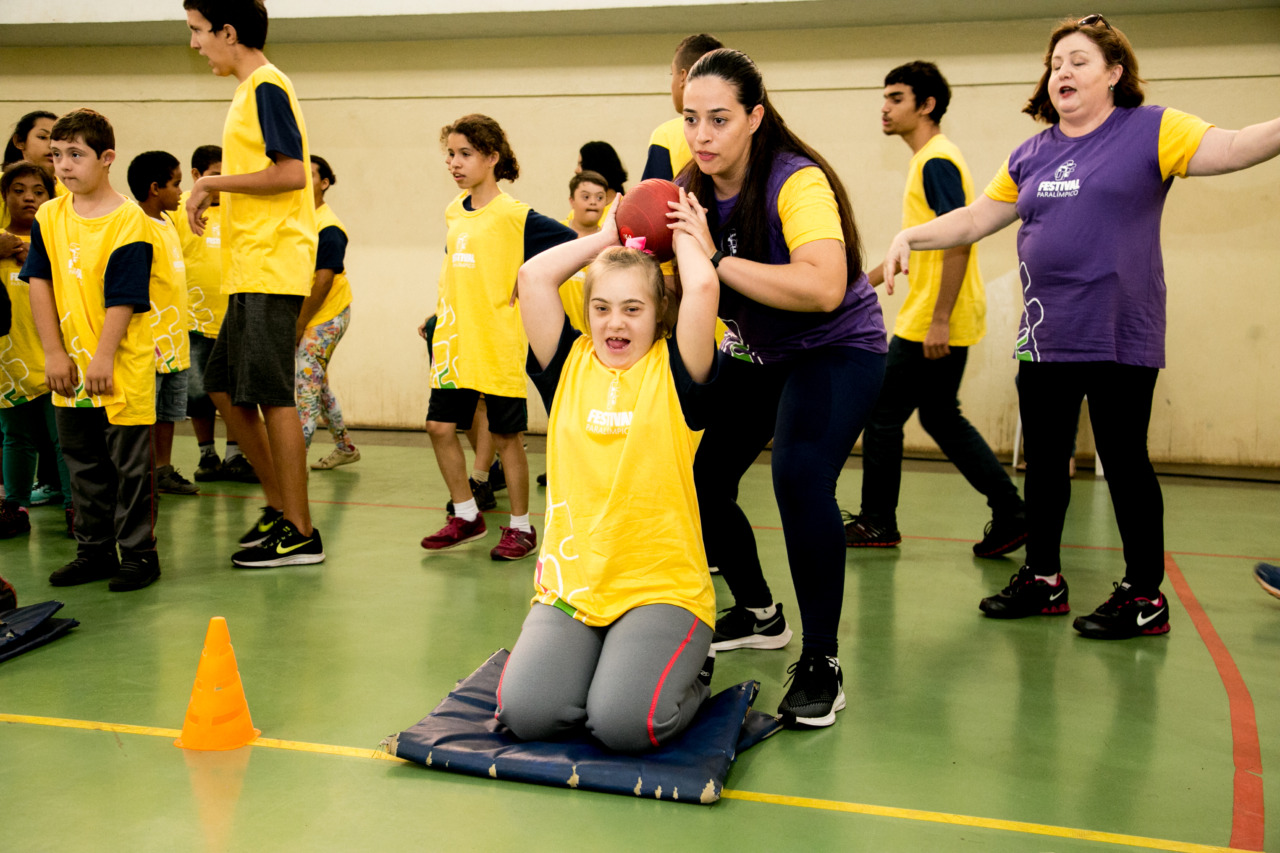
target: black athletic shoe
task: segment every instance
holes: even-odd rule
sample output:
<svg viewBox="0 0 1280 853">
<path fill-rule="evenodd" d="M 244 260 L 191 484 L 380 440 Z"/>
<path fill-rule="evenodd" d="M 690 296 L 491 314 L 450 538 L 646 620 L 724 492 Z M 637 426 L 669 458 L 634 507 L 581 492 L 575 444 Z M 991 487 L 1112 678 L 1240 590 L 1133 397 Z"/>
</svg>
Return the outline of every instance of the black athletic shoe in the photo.
<svg viewBox="0 0 1280 853">
<path fill-rule="evenodd" d="M 783 615 L 783 606 L 778 603 L 773 617 L 760 621 L 748 608 L 735 605 L 718 613 L 711 649 L 717 651 L 724 651 L 742 648 L 771 649 L 782 649 L 792 637 L 792 631 L 788 626 Z"/>
<path fill-rule="evenodd" d="M 501 491 L 507 488 L 507 483 L 505 479 L 505 473 L 500 459 L 495 459 L 489 470 L 489 478 L 488 482 L 491 487 L 493 492 Z"/>
<path fill-rule="evenodd" d="M 258 546 L 247 548 L 236 553 L 232 558 L 233 565 L 240 568 L 267 568 L 291 565 L 317 564 L 324 561 L 325 557 L 320 532 L 315 528 L 310 536 L 302 535 L 291 522 L 282 518 L 274 525 L 270 537 Z"/>
<path fill-rule="evenodd" d="M 801 658 L 788 669 L 790 687 L 778 708 L 778 713 L 784 726 L 795 728 L 813 728 L 831 726 L 835 721 L 835 714 L 846 707 L 846 700 L 842 685 L 842 674 L 838 658 L 811 652 L 803 652 Z"/>
<path fill-rule="evenodd" d="M 1144 635 L 1158 635 L 1170 632 L 1168 599 L 1158 591 L 1154 598 L 1140 595 L 1126 581 L 1113 585 L 1114 590 L 1109 600 L 1097 608 L 1092 614 L 1075 619 L 1072 626 L 1085 637 L 1100 639 L 1124 639 Z"/>
<path fill-rule="evenodd" d="M 196 484 L 188 480 L 172 464 L 156 468 L 156 490 L 162 494 L 191 495 L 198 494 L 200 490 Z"/>
<path fill-rule="evenodd" d="M 260 545 L 270 537 L 274 527 L 283 517 L 283 513 L 269 506 L 262 507 L 262 512 L 259 518 L 237 542 L 242 549 Z"/>
<path fill-rule="evenodd" d="M 902 536 L 895 526 L 887 526 L 873 520 L 866 516 L 855 516 L 847 512 L 841 512 L 846 521 L 845 528 L 846 545 L 850 548 L 865 547 L 893 547 L 901 544 Z"/>
<path fill-rule="evenodd" d="M 80 550 L 72 561 L 51 573 L 49 580 L 50 584 L 56 586 L 73 586 L 112 578 L 120 571 L 120 564 L 113 549 L 104 549 L 95 550 L 91 549 Z"/>
<path fill-rule="evenodd" d="M 209 453 L 200 455 L 197 467 L 194 472 L 193 479 L 197 482 L 209 482 L 223 479 L 223 468 L 221 460 L 216 453 Z"/>
<path fill-rule="evenodd" d="M 1069 612 L 1068 587 L 1064 577 L 1059 573 L 1059 584 L 1052 586 L 1037 578 L 1033 570 L 1024 565 L 1010 579 L 1009 585 L 995 595 L 981 600 L 980 608 L 985 615 L 993 618 L 1012 619 L 1038 615 L 1061 615 Z"/>
<path fill-rule="evenodd" d="M 546 487 L 547 485 L 547 475 L 544 471 L 544 473 L 537 475 L 536 481 L 539 486 Z"/>
<path fill-rule="evenodd" d="M 120 562 L 119 572 L 109 580 L 108 589 L 113 592 L 138 590 L 150 585 L 160 577 L 161 572 L 157 552 L 126 552 Z"/>
<path fill-rule="evenodd" d="M 1005 518 L 994 519 L 986 525 L 982 541 L 973 545 L 973 555 L 982 558 L 993 558 L 1002 556 L 1022 546 L 1028 537 L 1028 531 L 1025 514 L 1021 512 Z"/>
<path fill-rule="evenodd" d="M 249 461 L 242 453 L 223 462 L 220 469 L 221 473 L 219 479 L 247 483 L 259 483 L 260 481 Z"/>
<path fill-rule="evenodd" d="M 472 496 L 476 500 L 478 511 L 483 512 L 495 509 L 497 505 L 493 487 L 490 482 L 480 483 L 470 477 L 468 481 Z M 454 515 L 454 505 L 451 500 L 446 503 L 446 513 L 450 516 Z"/>
</svg>

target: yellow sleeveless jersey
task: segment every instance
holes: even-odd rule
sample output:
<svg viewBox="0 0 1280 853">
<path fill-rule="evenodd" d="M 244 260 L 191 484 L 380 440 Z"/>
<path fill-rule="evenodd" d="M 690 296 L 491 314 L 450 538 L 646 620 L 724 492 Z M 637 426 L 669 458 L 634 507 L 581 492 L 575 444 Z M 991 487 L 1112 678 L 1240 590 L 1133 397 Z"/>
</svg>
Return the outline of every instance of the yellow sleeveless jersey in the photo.
<svg viewBox="0 0 1280 853">
<path fill-rule="evenodd" d="M 344 271 L 334 271 L 334 277 L 331 288 L 326 298 L 308 323 L 308 327 L 313 327 L 331 320 L 352 303 L 352 297 L 349 281 Z M 317 232 L 321 232 L 330 227 L 336 227 L 346 236 L 348 233 L 341 221 L 327 204 L 322 204 L 316 211 L 316 222 Z"/>
<path fill-rule="evenodd" d="M 209 210 L 204 235 L 198 236 L 191 231 L 185 212 L 189 192 L 182 195 L 177 213 L 173 217 L 181 242 L 186 274 L 190 329 L 210 338 L 216 338 L 227 310 L 228 298 L 222 292 L 221 217 L 217 207 Z"/>
<path fill-rule="evenodd" d="M 0 409 L 20 405 L 47 393 L 48 389 L 44 382 L 44 355 L 31 310 L 28 284 L 17 277 L 22 267 L 12 258 L 0 259 L 0 279 L 7 292 L 12 307 L 12 324 L 9 334 L 0 338 Z M 26 243 L 30 238 L 22 238 Z"/>
<path fill-rule="evenodd" d="M 153 252 L 150 288 L 151 308 L 151 325 L 156 359 L 155 368 L 157 373 L 172 373 L 190 368 L 188 337 L 190 322 L 184 257 L 177 228 L 169 215 L 163 214 L 162 222 L 148 217 Z"/>
</svg>

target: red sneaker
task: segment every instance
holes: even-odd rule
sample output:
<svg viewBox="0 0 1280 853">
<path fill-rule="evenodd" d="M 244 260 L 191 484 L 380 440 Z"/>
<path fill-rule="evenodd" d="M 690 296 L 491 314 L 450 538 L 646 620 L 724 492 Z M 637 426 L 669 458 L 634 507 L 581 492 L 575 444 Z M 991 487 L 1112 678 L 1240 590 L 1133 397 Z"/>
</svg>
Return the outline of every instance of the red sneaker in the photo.
<svg viewBox="0 0 1280 853">
<path fill-rule="evenodd" d="M 511 527 L 501 526 L 502 535 L 499 544 L 491 550 L 490 555 L 493 560 L 518 560 L 533 555 L 537 549 L 537 539 L 535 529 L 527 532 Z"/>
<path fill-rule="evenodd" d="M 479 515 L 474 521 L 465 521 L 458 517 L 451 517 L 445 526 L 435 534 L 426 537 L 420 542 L 423 548 L 429 550 L 440 550 L 455 547 L 482 538 L 486 532 L 486 528 L 483 516 Z"/>
</svg>

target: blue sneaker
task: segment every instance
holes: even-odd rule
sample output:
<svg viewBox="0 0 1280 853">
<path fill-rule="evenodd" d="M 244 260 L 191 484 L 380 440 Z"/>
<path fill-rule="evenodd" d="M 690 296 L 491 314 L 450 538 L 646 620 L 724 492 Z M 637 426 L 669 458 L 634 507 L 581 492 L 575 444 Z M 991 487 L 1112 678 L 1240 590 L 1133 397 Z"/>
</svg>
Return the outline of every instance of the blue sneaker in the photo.
<svg viewBox="0 0 1280 853">
<path fill-rule="evenodd" d="M 1255 579 L 1263 589 L 1273 596 L 1280 598 L 1280 567 L 1265 563 L 1259 563 L 1255 566 L 1254 573 Z"/>
<path fill-rule="evenodd" d="M 60 487 L 42 483 L 36 485 L 31 492 L 28 502 L 31 507 L 48 505 L 56 502 L 60 504 L 65 500 Z"/>
</svg>

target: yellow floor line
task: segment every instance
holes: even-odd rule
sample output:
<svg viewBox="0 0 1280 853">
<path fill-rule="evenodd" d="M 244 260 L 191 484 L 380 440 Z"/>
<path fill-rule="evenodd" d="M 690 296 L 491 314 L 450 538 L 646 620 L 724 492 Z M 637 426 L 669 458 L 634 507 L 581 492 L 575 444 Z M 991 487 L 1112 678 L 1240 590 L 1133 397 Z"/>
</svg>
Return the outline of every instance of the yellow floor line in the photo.
<svg viewBox="0 0 1280 853">
<path fill-rule="evenodd" d="M 1231 848 L 1056 826 L 894 807 L 723 789 L 722 797 L 727 799 L 934 823 L 946 824 L 1056 837 L 1180 853 L 1249 853 Z M 179 729 L 35 716 L 0 713 L 0 722 L 102 731 L 177 739 L 182 733 Z M 251 742 L 251 746 L 408 763 L 381 750 L 275 739 L 260 737 Z"/>
</svg>

